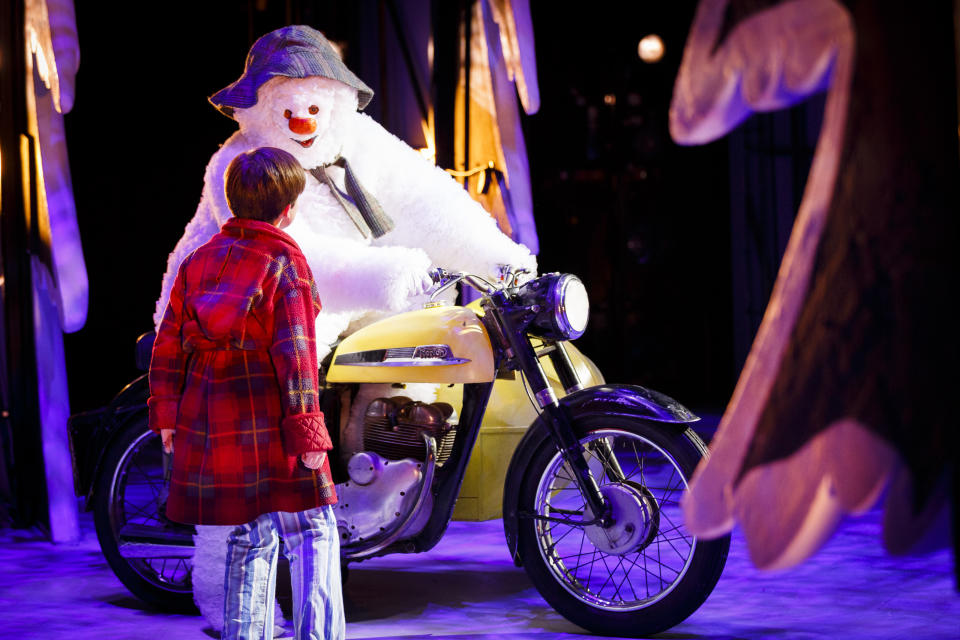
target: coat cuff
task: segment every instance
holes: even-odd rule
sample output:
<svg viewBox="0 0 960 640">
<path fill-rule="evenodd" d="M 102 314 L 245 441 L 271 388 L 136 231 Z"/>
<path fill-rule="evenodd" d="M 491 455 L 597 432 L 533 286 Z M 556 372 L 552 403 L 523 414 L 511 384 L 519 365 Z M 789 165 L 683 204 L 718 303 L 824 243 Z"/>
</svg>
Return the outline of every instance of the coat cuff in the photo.
<svg viewBox="0 0 960 640">
<path fill-rule="evenodd" d="M 153 397 L 149 397 L 147 403 L 149 412 L 148 423 L 150 428 L 154 433 L 159 434 L 161 429 L 175 429 L 178 412 L 179 402 L 179 397 L 173 398 Z"/>
<path fill-rule="evenodd" d="M 333 448 L 331 439 L 326 428 L 323 413 L 312 413 L 301 414 L 285 417 L 282 423 L 283 439 L 285 454 L 289 456 L 298 456 L 304 453 L 328 451 Z"/>
</svg>

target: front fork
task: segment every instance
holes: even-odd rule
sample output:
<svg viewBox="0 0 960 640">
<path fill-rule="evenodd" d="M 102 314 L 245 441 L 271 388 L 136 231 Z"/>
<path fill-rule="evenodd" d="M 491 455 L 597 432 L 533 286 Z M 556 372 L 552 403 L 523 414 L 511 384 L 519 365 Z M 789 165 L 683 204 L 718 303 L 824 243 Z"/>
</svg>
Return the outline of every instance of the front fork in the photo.
<svg viewBox="0 0 960 640">
<path fill-rule="evenodd" d="M 540 409 L 550 419 L 546 421 L 552 438 L 565 462 L 575 473 L 580 490 L 592 514 L 601 514 L 596 519 L 596 523 L 606 528 L 613 524 L 610 504 L 603 496 L 586 460 L 583 449 L 574 431 L 571 417 L 567 409 L 560 404 L 541 366 L 536 352 L 527 336 L 507 331 L 505 337 L 522 374 L 526 376 Z M 560 380 L 568 394 L 583 387 L 561 341 L 551 345 L 550 357 Z M 600 455 L 607 459 L 615 459 L 610 450 Z M 500 326 L 510 326 L 505 322 Z"/>
<path fill-rule="evenodd" d="M 567 394 L 580 390 L 584 388 L 566 350 L 564 343 L 558 342 L 550 345 L 548 354 L 559 379 Z M 588 446 L 599 458 L 607 474 L 613 479 L 620 480 L 624 479 L 624 474 L 607 439 L 602 438 L 591 442 Z"/>
</svg>

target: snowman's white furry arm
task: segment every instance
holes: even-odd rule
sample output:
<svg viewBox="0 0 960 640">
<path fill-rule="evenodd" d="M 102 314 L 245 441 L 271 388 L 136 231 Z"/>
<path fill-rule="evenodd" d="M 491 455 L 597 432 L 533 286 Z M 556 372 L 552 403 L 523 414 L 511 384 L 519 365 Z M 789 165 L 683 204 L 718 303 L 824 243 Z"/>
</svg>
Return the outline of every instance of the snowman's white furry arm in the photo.
<svg viewBox="0 0 960 640">
<path fill-rule="evenodd" d="M 426 273 L 430 267 L 430 258 L 421 250 L 413 248 L 371 246 L 340 237 L 300 234 L 295 222 L 288 230 L 298 242 L 310 266 L 325 313 L 384 311 L 399 312 L 408 308 L 411 294 L 419 292 L 414 276 Z M 307 211 L 297 215 L 310 215 Z"/>
<path fill-rule="evenodd" d="M 435 166 L 368 116 L 356 112 L 351 134 L 345 142 L 343 154 L 354 168 L 361 183 L 378 198 L 385 211 L 395 222 L 396 228 L 378 240 L 375 244 L 423 248 L 436 266 L 490 276 L 497 276 L 497 264 L 507 264 L 525 267 L 535 273 L 536 260 L 525 246 L 514 242 L 500 231 L 492 217 L 444 170 Z"/>
</svg>

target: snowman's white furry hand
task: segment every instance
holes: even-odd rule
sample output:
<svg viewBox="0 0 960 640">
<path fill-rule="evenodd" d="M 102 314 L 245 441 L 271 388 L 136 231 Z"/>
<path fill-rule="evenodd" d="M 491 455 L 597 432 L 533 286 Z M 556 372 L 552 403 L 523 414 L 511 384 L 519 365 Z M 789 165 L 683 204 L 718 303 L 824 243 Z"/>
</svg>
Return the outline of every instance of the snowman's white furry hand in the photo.
<svg viewBox="0 0 960 640">
<path fill-rule="evenodd" d="M 529 254 L 516 263 L 510 264 L 497 264 L 494 273 L 496 274 L 495 281 L 501 283 L 506 283 L 512 286 L 519 286 L 537 277 L 537 264 L 536 257 Z"/>
<path fill-rule="evenodd" d="M 515 280 L 514 285 L 517 286 L 521 285 L 537 277 L 538 275 L 535 263 L 533 269 L 524 268 L 521 270 L 515 271 Z"/>
<path fill-rule="evenodd" d="M 538 267 L 536 255 L 528 254 L 519 264 L 514 266 L 515 269 L 525 269 L 526 273 L 521 276 L 520 280 L 523 282 L 536 277 L 538 272 Z"/>
<path fill-rule="evenodd" d="M 432 276 L 429 271 L 425 271 L 414 269 L 407 273 L 410 285 L 409 294 L 411 297 L 420 296 L 429 293 L 436 286 Z"/>
</svg>

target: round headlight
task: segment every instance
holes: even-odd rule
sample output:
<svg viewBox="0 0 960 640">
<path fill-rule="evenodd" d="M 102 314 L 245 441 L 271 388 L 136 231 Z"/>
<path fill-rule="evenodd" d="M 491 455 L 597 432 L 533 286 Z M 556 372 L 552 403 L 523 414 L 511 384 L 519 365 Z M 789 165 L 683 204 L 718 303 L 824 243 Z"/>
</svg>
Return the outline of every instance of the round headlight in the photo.
<svg viewBox="0 0 960 640">
<path fill-rule="evenodd" d="M 589 302 L 586 289 L 580 279 L 571 274 L 559 274 L 555 273 L 542 276 L 528 283 L 521 288 L 521 299 L 523 304 L 529 307 L 537 308 L 537 313 L 527 328 L 531 334 L 554 340 L 574 340 L 584 333 L 589 315 Z"/>
<path fill-rule="evenodd" d="M 565 274 L 555 283 L 550 296 L 556 325 L 566 339 L 572 340 L 581 336 L 585 330 L 589 315 L 589 301 L 586 289 L 581 280 L 572 274 Z"/>
<path fill-rule="evenodd" d="M 561 288 L 559 303 L 555 309 L 558 325 L 569 335 L 568 339 L 574 339 L 580 337 L 585 331 L 589 315 L 589 298 L 585 287 L 580 279 L 575 276 L 569 274 L 562 277 L 558 284 Z"/>
</svg>

